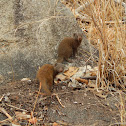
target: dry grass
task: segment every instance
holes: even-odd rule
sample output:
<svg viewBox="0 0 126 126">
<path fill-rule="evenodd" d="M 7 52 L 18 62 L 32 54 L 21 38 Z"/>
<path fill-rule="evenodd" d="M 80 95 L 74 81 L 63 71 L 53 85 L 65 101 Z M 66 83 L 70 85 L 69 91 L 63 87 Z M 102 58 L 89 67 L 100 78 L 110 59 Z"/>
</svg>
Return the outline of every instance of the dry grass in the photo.
<svg viewBox="0 0 126 126">
<path fill-rule="evenodd" d="M 90 42 L 92 44 L 98 48 L 99 52 L 99 57 L 97 79 L 97 85 L 101 87 L 107 88 L 109 84 L 110 85 L 114 84 L 115 86 L 119 86 L 123 88 L 124 90 L 125 85 L 126 65 L 126 26 L 124 22 L 122 20 L 124 16 L 124 8 L 121 4 L 121 2 L 119 3 L 115 3 L 114 0 L 95 0 L 93 3 L 93 0 L 89 0 L 92 2 L 88 2 L 85 0 L 71 0 L 67 1 L 67 5 L 72 9 L 73 13 L 77 19 L 80 26 L 84 32 L 88 31 L 87 35 Z"/>
<path fill-rule="evenodd" d="M 121 11 L 123 10 L 121 5 L 116 5 L 114 1 L 95 1 L 95 3 L 91 4 L 89 7 L 91 11 L 87 11 L 91 17 L 92 20 L 91 25 L 94 28 L 91 28 L 90 35 L 89 34 L 91 40 L 95 39 L 99 52 L 99 60 L 98 64 L 99 70 L 97 74 L 97 84 L 99 88 L 100 84 L 102 87 L 106 87 L 106 85 L 115 84 L 116 86 L 120 86 L 123 88 L 125 87 L 124 82 L 124 77 L 126 73 L 125 69 L 126 69 L 126 46 L 125 24 L 123 24 L 122 19 L 122 15 Z M 91 37 L 93 36 L 94 38 Z"/>
<path fill-rule="evenodd" d="M 97 83 L 97 88 L 101 88 L 107 91 L 109 86 L 114 85 L 120 89 L 124 91 L 126 86 L 126 21 L 123 21 L 123 19 L 126 15 L 124 9 L 126 8 L 124 8 L 121 3 L 124 2 L 120 0 L 120 3 L 117 3 L 113 0 L 90 0 L 90 3 L 86 0 L 66 0 L 64 1 L 71 10 L 75 16 L 80 26 L 83 31 L 88 36 L 89 42 L 99 49 L 99 58 L 98 65 L 97 78 L 96 85 Z M 125 96 L 123 97 L 119 91 L 120 101 L 120 107 L 119 107 L 121 122 L 122 126 L 125 122 Z"/>
</svg>

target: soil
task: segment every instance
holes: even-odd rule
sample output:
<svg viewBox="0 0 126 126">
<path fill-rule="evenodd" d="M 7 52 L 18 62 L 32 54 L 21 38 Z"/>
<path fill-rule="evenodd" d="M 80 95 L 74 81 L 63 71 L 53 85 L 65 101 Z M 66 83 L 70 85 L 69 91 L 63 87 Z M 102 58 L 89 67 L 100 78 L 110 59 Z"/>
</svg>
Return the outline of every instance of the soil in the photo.
<svg viewBox="0 0 126 126">
<path fill-rule="evenodd" d="M 45 126 L 95 126 L 107 126 L 111 125 L 115 126 L 118 121 L 119 124 L 120 120 L 120 116 L 118 107 L 117 107 L 119 103 L 119 99 L 117 95 L 113 93 L 109 94 L 106 99 L 101 98 L 97 96 L 92 92 L 87 89 L 89 88 L 79 88 L 73 89 L 67 86 L 67 83 L 61 83 L 55 84 L 54 87 L 53 93 L 57 93 L 58 96 L 60 100 L 61 104 L 58 101 L 55 95 L 54 95 L 50 97 L 44 96 L 40 94 L 37 101 L 33 115 L 37 120 L 36 126 L 40 125 L 40 126 L 44 125 Z M 39 84 L 35 81 L 30 81 L 32 82 L 27 81 L 21 82 L 23 81 L 18 81 L 16 82 L 8 83 L 4 86 L 0 85 L 0 107 L 5 109 L 9 115 L 15 119 L 17 123 L 21 125 L 22 126 L 28 125 L 28 121 L 26 118 L 22 119 L 17 118 L 15 112 L 19 112 L 23 113 L 23 110 L 26 114 L 30 115 L 33 110 L 35 101 L 36 100 L 37 92 L 39 88 Z M 4 121 L 2 120 L 8 119 L 7 118 L 4 113 L 0 112 L 0 121 L 2 121 L 1 125 L 4 126 L 9 126 L 14 122 L 10 121 Z M 2 98 L 3 94 L 5 96 Z M 34 124 L 29 124 L 29 125 L 33 125 Z"/>
</svg>

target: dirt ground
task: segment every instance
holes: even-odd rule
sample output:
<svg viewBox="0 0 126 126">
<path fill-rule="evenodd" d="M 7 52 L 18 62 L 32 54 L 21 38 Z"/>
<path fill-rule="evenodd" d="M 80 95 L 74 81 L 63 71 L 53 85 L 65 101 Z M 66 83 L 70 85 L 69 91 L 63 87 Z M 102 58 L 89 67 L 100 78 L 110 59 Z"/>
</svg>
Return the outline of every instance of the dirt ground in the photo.
<svg viewBox="0 0 126 126">
<path fill-rule="evenodd" d="M 59 94 L 57 95 L 61 103 L 61 105 L 58 101 L 58 100 L 54 94 L 52 97 L 45 97 L 41 95 L 39 95 L 35 109 L 33 115 L 36 119 L 36 126 L 43 126 L 41 125 L 48 126 L 100 126 L 116 126 L 120 121 L 120 117 L 119 110 L 117 106 L 119 105 L 119 99 L 117 94 L 113 92 L 112 91 L 110 95 L 109 93 L 106 99 L 101 98 L 97 96 L 92 92 L 88 90 L 88 87 L 83 88 L 79 88 L 73 89 L 74 88 L 69 88 L 66 83 L 60 83 L 54 85 L 54 90 L 53 92 Z M 4 86 L 0 85 L 0 107 L 5 109 L 8 114 L 14 119 L 17 124 L 22 126 L 29 125 L 33 125 L 32 122 L 28 124 L 28 119 L 25 117 L 18 116 L 17 112 L 21 113 L 22 114 L 25 112 L 26 115 L 31 115 L 32 110 L 33 112 L 34 105 L 39 87 L 39 84 L 34 81 L 28 82 L 29 81 L 25 82 L 17 81 L 19 82 L 8 83 Z M 0 118 L 1 126 L 10 126 L 12 125 L 14 121 L 3 121 L 8 118 L 7 117 L 2 111 L 0 114 Z"/>
</svg>

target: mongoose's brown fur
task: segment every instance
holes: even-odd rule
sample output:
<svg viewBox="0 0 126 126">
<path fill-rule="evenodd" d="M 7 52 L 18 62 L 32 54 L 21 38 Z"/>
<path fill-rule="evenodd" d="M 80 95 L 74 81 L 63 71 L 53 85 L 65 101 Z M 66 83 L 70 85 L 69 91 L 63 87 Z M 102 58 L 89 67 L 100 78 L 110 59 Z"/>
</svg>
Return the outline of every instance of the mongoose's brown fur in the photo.
<svg viewBox="0 0 126 126">
<path fill-rule="evenodd" d="M 46 64 L 44 65 L 38 70 L 37 74 L 37 78 L 39 81 L 40 83 L 41 81 L 41 87 L 44 91 L 46 94 L 47 95 L 51 95 L 51 91 L 54 83 L 54 79 L 55 77 L 58 73 L 63 71 L 63 66 L 59 64 L 57 64 L 54 66 L 50 64 Z"/>
<path fill-rule="evenodd" d="M 68 37 L 62 40 L 60 44 L 59 43 L 58 52 L 58 57 L 57 62 L 60 63 L 61 63 L 65 60 L 69 62 L 71 62 L 71 61 L 67 59 L 71 56 L 72 56 L 72 53 L 74 57 L 75 55 L 75 54 L 77 51 L 77 49 L 81 43 L 82 39 L 82 34 L 80 33 L 76 34 L 78 33 L 74 33 L 73 35 L 73 39 L 72 37 Z"/>
</svg>

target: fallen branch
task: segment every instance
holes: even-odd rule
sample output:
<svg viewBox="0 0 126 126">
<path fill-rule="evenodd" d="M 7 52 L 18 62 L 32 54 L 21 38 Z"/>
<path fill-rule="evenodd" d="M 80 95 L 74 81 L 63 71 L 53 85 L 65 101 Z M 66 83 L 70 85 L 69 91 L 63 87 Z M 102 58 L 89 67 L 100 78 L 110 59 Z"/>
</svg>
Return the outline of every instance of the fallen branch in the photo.
<svg viewBox="0 0 126 126">
<path fill-rule="evenodd" d="M 0 111 L 3 113 L 11 120 L 13 119 L 7 112 L 4 108 L 0 107 Z"/>
<path fill-rule="evenodd" d="M 34 106 L 33 111 L 34 114 L 34 112 L 38 98 L 38 96 L 39 96 L 42 84 L 40 81 L 40 84 L 39 89 L 36 99 Z"/>
<path fill-rule="evenodd" d="M 6 103 L 7 106 L 14 108 L 17 110 L 19 110 L 23 111 L 28 112 L 27 110 L 23 109 L 21 109 L 12 105 L 10 105 Z"/>
<path fill-rule="evenodd" d="M 97 76 L 90 76 L 86 77 L 81 77 L 82 79 L 91 80 L 96 80 Z"/>
<path fill-rule="evenodd" d="M 4 95 L 0 98 L 0 102 L 1 102 L 5 95 L 3 94 Z"/>
<path fill-rule="evenodd" d="M 62 104 L 58 96 L 58 94 L 54 93 L 51 95 L 54 96 L 52 95 L 56 96 L 57 99 L 60 105 L 64 108 L 66 106 L 62 105 Z"/>
<path fill-rule="evenodd" d="M 4 108 L 0 107 L 0 112 L 1 112 L 7 116 L 9 118 L 7 119 L 6 120 L 12 121 L 13 119 L 7 112 Z M 2 120 L 0 123 L 3 122 Z M 5 120 L 4 119 L 4 121 L 5 121 Z"/>
<path fill-rule="evenodd" d="M 88 80 L 80 78 L 75 78 L 75 80 L 77 80 L 79 82 L 83 83 L 88 84 Z"/>
</svg>

